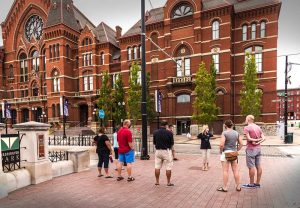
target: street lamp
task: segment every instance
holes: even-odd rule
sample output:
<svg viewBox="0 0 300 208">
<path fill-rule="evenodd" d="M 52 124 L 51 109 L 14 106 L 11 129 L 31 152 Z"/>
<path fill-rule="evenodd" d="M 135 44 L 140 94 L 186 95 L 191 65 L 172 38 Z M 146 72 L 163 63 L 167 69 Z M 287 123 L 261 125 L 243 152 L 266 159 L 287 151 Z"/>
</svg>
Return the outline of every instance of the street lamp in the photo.
<svg viewBox="0 0 300 208">
<path fill-rule="evenodd" d="M 37 107 L 32 107 L 32 109 L 30 110 L 35 111 L 35 119 L 33 119 L 37 122 L 38 122 L 37 109 Z"/>
<path fill-rule="evenodd" d="M 93 110 L 93 114 L 92 112 L 94 119 L 95 123 L 96 121 L 96 115 L 97 109 L 95 107 Z"/>
<path fill-rule="evenodd" d="M 122 110 L 124 108 L 125 104 L 124 100 L 123 102 L 118 102 L 118 106 L 122 107 Z M 123 118 L 121 118 L 121 123 L 123 123 Z"/>
<path fill-rule="evenodd" d="M 47 116 L 45 112 L 46 111 L 43 111 L 41 117 L 43 121 L 44 124 Z"/>
</svg>

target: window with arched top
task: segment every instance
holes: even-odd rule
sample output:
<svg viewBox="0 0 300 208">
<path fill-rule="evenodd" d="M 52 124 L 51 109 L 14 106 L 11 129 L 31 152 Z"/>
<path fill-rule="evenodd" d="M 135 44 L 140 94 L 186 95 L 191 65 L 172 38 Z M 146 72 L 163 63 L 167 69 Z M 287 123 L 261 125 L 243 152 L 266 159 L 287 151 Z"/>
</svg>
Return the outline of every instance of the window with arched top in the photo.
<svg viewBox="0 0 300 208">
<path fill-rule="evenodd" d="M 248 26 L 247 25 L 243 25 L 242 28 L 242 40 L 245 41 L 247 40 Z"/>
<path fill-rule="evenodd" d="M 47 86 L 46 82 L 43 86 L 43 94 L 46 95 L 47 95 Z"/>
<path fill-rule="evenodd" d="M 61 114 L 60 104 L 58 104 L 57 103 L 56 108 L 57 113 L 56 114 L 58 118 L 59 116 L 60 118 Z"/>
<path fill-rule="evenodd" d="M 104 60 L 105 56 L 104 58 L 104 52 L 101 52 L 100 59 L 100 65 L 104 65 Z"/>
<path fill-rule="evenodd" d="M 20 80 L 21 84 L 23 82 L 27 82 L 28 80 L 28 66 L 27 55 L 24 53 L 23 53 L 19 56 L 20 68 Z"/>
<path fill-rule="evenodd" d="M 193 8 L 190 4 L 186 3 L 182 3 L 184 4 L 180 4 L 175 7 L 172 12 L 172 16 L 171 14 L 172 19 L 180 18 L 183 17 L 191 15 L 193 15 Z"/>
<path fill-rule="evenodd" d="M 58 44 L 56 44 L 56 54 L 57 56 L 55 57 L 59 57 L 60 55 L 60 45 Z"/>
<path fill-rule="evenodd" d="M 66 45 L 66 57 L 69 58 L 70 58 L 70 46 L 68 45 Z"/>
<path fill-rule="evenodd" d="M 33 82 L 32 87 L 32 96 L 38 96 L 39 94 L 39 88 L 36 82 Z"/>
<path fill-rule="evenodd" d="M 133 57 L 135 61 L 138 57 L 138 48 L 136 45 L 133 50 Z"/>
<path fill-rule="evenodd" d="M 189 94 L 182 94 L 178 96 L 177 97 L 177 103 L 190 103 L 191 102 L 191 98 Z"/>
<path fill-rule="evenodd" d="M 190 76 L 191 65 L 191 61 L 190 58 L 191 52 L 189 48 L 185 45 L 181 45 L 177 50 L 175 56 L 177 57 L 176 60 L 176 73 L 177 77 Z"/>
<path fill-rule="evenodd" d="M 253 23 L 251 25 L 251 39 L 256 39 L 256 25 L 257 24 Z"/>
<path fill-rule="evenodd" d="M 14 97 L 14 90 L 13 86 L 10 90 L 10 98 L 13 99 Z"/>
<path fill-rule="evenodd" d="M 38 51 L 34 50 L 36 51 L 33 51 L 31 56 L 32 60 L 32 70 L 35 71 L 39 71 L 40 62 L 39 59 L 39 55 Z"/>
<path fill-rule="evenodd" d="M 46 71 L 46 49 L 43 49 L 42 54 L 43 70 Z"/>
<path fill-rule="evenodd" d="M 50 44 L 49 49 L 49 54 L 50 60 L 53 56 L 52 47 Z"/>
<path fill-rule="evenodd" d="M 55 104 L 52 104 L 52 109 L 51 107 L 52 112 L 52 116 L 53 118 L 56 117 L 56 111 Z"/>
<path fill-rule="evenodd" d="M 220 35 L 220 24 L 218 20 L 214 20 L 216 21 L 213 21 L 212 26 L 212 39 L 214 40 L 219 39 Z"/>
<path fill-rule="evenodd" d="M 266 36 L 266 22 L 264 21 L 262 21 L 260 25 L 260 37 L 263 38 Z"/>
<path fill-rule="evenodd" d="M 59 74 L 57 70 L 54 70 L 52 75 L 53 83 L 53 92 L 60 92 L 60 83 Z"/>
<path fill-rule="evenodd" d="M 14 79 L 14 72 L 13 65 L 10 65 L 9 67 L 9 71 L 8 75 L 9 77 L 7 78 L 11 79 Z"/>
<path fill-rule="evenodd" d="M 153 33 L 150 38 L 151 40 L 151 50 L 157 50 L 158 49 L 156 45 L 158 45 L 158 34 L 157 33 Z"/>
<path fill-rule="evenodd" d="M 82 46 L 87 46 L 92 44 L 92 42 L 91 38 L 87 38 L 89 37 L 85 38 L 84 38 L 82 42 Z"/>
<path fill-rule="evenodd" d="M 127 60 L 132 60 L 132 49 L 133 48 L 129 47 L 127 49 Z"/>
</svg>

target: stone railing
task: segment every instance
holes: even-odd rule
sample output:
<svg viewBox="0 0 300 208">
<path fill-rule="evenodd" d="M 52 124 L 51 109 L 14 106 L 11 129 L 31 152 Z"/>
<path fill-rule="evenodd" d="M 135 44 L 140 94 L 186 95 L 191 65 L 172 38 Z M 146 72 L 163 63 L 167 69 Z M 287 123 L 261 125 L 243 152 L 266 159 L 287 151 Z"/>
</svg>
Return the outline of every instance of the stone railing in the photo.
<svg viewBox="0 0 300 208">
<path fill-rule="evenodd" d="M 12 104 L 15 103 L 21 103 L 36 102 L 45 101 L 47 100 L 47 96 L 45 95 L 41 95 L 43 96 L 38 96 L 26 97 L 20 98 L 8 99 L 6 100 L 7 102 Z"/>
<path fill-rule="evenodd" d="M 191 83 L 192 81 L 192 77 L 190 76 L 187 76 L 183 77 L 173 77 L 172 79 L 172 83 L 175 84 L 180 84 Z"/>
</svg>

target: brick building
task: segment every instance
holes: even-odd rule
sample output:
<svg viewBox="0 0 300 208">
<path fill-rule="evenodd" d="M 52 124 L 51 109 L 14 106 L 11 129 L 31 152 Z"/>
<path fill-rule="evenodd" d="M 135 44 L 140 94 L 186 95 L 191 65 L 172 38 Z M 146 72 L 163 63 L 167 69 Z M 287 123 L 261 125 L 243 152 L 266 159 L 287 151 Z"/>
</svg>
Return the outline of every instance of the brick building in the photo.
<svg viewBox="0 0 300 208">
<path fill-rule="evenodd" d="M 291 121 L 293 121 L 297 122 L 295 124 L 300 122 L 300 88 L 297 88 L 293 89 L 289 89 L 288 92 L 288 103 L 287 107 L 288 117 L 289 123 L 294 123 Z M 278 90 L 277 96 L 278 94 L 277 105 L 277 113 L 278 117 L 277 120 L 279 121 L 283 121 L 284 119 L 285 105 L 284 90 Z"/>
<path fill-rule="evenodd" d="M 240 114 L 240 108 L 238 103 L 240 90 L 242 86 L 243 68 L 246 51 L 255 54 L 257 65 L 260 88 L 263 92 L 263 100 L 261 120 L 267 123 L 276 123 L 276 104 L 268 101 L 276 99 L 277 43 L 278 33 L 278 20 L 281 4 L 279 0 L 265 0 L 261 1 L 249 0 L 196 0 L 168 0 L 163 7 L 150 10 L 146 14 L 146 34 L 148 38 L 146 45 L 147 70 L 151 75 L 151 94 L 157 89 L 161 90 L 163 97 L 161 118 L 162 117 L 177 125 L 178 134 L 186 133 L 191 126 L 192 104 L 194 99 L 193 88 L 193 81 L 199 65 L 202 61 L 206 63 L 207 69 L 213 58 L 218 71 L 216 92 L 218 96 L 217 104 L 221 109 L 219 121 L 215 122 L 215 129 L 221 129 L 223 120 L 230 118 L 237 123 L 241 123 L 244 119 Z M 140 62 L 140 20 L 128 31 L 122 35 L 122 28 L 118 26 L 113 30 L 103 22 L 96 26 L 88 20 L 70 0 L 15 0 L 6 20 L 2 24 L 2 34 L 4 42 L 2 59 L 3 63 L 1 73 L 2 78 L 0 82 L 1 96 L 11 104 L 12 114 L 12 123 L 34 120 L 44 120 L 41 115 L 46 115 L 46 120 L 53 125 L 59 125 L 61 120 L 59 100 L 62 95 L 68 97 L 70 115 L 67 122 L 73 125 L 84 124 L 90 125 L 93 118 L 93 113 L 101 84 L 102 71 L 108 70 L 111 75 L 112 85 L 118 73 L 122 73 L 125 86 L 128 86 L 128 80 L 132 61 Z M 149 39 L 160 46 L 172 59 L 156 47 Z"/>
</svg>

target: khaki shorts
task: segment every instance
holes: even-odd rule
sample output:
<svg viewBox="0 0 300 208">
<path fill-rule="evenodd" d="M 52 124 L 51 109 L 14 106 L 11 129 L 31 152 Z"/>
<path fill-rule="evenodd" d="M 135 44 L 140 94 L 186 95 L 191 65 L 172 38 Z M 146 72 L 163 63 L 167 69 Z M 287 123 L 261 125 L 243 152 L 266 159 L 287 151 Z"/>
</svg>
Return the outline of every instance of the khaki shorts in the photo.
<svg viewBox="0 0 300 208">
<path fill-rule="evenodd" d="M 172 150 L 170 149 L 168 150 L 156 150 L 155 155 L 155 169 L 161 169 L 164 162 L 165 162 L 166 168 L 166 170 L 171 170 L 173 165 L 173 161 Z"/>
</svg>

